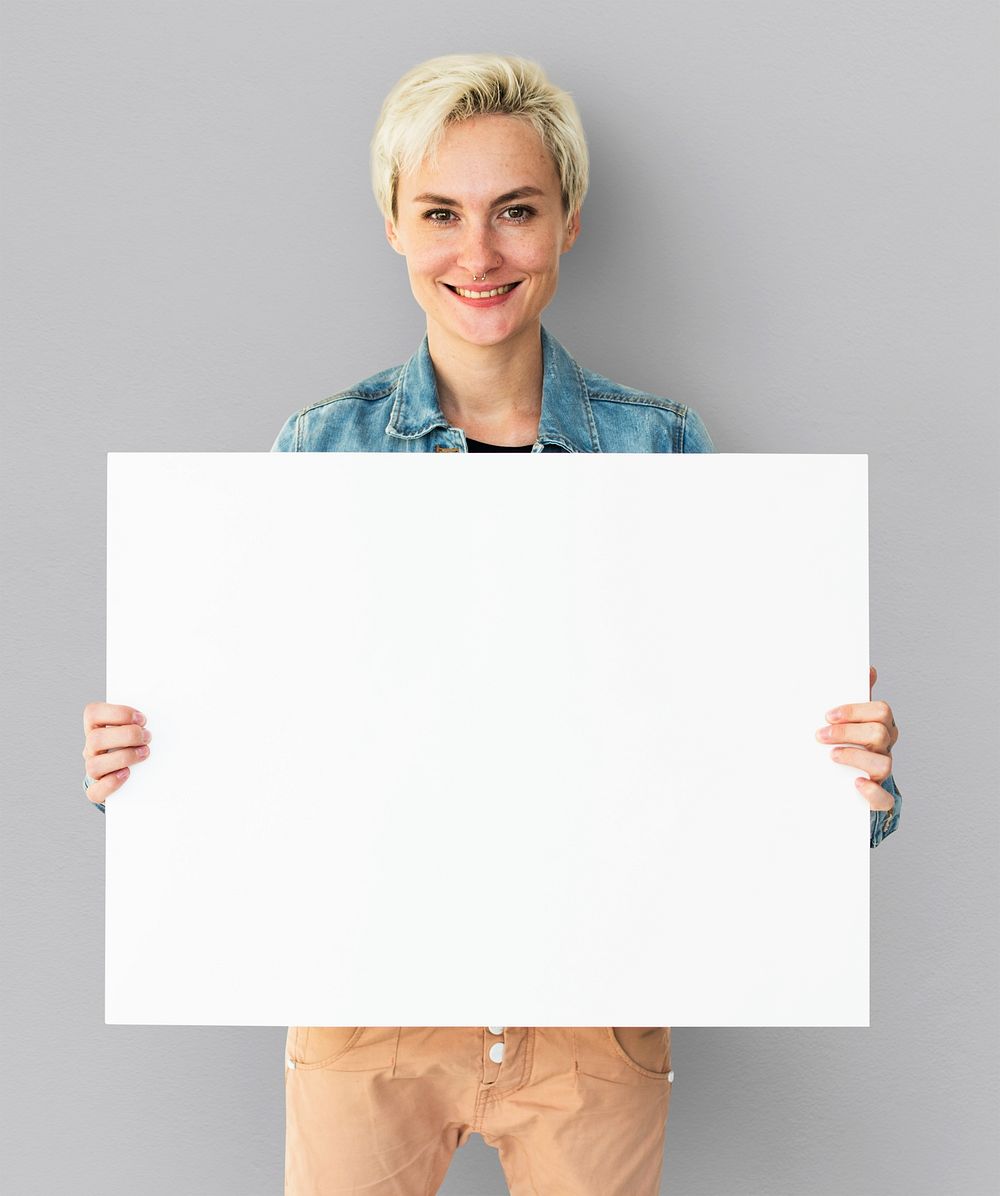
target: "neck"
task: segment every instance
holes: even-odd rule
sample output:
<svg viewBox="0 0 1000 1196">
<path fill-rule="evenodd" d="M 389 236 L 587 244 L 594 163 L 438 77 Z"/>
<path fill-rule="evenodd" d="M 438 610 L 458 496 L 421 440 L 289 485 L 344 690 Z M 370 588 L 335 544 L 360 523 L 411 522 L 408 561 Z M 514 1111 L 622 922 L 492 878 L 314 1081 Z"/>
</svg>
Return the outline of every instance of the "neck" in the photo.
<svg viewBox="0 0 1000 1196">
<path fill-rule="evenodd" d="M 451 335 L 434 323 L 428 322 L 428 346 L 435 373 L 439 405 L 449 422 L 465 430 L 470 435 L 497 443 L 525 443 L 535 435 L 541 411 L 542 383 L 541 325 L 537 322 L 501 344 L 478 346 Z"/>
</svg>

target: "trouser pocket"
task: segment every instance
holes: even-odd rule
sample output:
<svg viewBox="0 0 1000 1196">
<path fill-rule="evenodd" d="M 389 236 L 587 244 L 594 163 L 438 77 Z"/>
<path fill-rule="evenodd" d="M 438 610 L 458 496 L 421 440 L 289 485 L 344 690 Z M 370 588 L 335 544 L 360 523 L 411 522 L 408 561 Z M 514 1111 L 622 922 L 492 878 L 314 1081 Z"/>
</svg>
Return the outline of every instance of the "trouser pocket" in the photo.
<svg viewBox="0 0 1000 1196">
<path fill-rule="evenodd" d="M 320 1027 L 290 1026 L 286 1034 L 286 1067 L 298 1070 L 325 1069 L 352 1071 L 370 1071 L 392 1067 L 395 1062 L 400 1027 Z"/>
</svg>

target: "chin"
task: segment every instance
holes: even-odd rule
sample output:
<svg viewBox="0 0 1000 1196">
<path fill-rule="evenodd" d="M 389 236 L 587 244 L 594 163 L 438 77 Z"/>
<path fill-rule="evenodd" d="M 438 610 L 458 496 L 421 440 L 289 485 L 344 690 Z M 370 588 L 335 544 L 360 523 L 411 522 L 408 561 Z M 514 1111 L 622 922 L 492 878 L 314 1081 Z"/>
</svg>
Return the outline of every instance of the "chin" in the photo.
<svg viewBox="0 0 1000 1196">
<path fill-rule="evenodd" d="M 522 326 L 520 322 L 496 324 L 491 326 L 477 325 L 471 322 L 467 324 L 453 322 L 449 325 L 455 333 L 470 341 L 477 343 L 488 344 L 496 343 L 507 339 L 518 332 Z"/>
<path fill-rule="evenodd" d="M 499 344 L 523 332 L 526 327 L 531 326 L 537 322 L 537 317 L 528 317 L 494 322 L 469 320 L 463 321 L 452 318 L 439 320 L 440 325 L 451 334 L 464 340 L 469 343 L 484 346 Z"/>
</svg>

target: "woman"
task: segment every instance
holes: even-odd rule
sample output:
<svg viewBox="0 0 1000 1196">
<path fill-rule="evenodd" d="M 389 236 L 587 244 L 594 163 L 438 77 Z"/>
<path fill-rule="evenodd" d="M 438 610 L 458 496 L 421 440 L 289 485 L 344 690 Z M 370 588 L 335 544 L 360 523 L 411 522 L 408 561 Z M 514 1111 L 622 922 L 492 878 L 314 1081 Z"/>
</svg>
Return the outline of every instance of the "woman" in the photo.
<svg viewBox="0 0 1000 1196">
<path fill-rule="evenodd" d="M 622 386 L 577 364 L 539 320 L 557 288 L 560 258 L 576 241 L 588 176 L 588 154 L 576 107 L 568 94 L 552 86 L 534 63 L 482 53 L 437 58 L 408 71 L 385 100 L 372 143 L 372 181 L 390 245 L 405 258 L 413 296 L 426 314 L 426 335 L 412 358 L 287 418 L 271 451 L 712 452 L 712 442 L 700 418 L 684 405 Z M 642 1196 L 658 1192 L 672 1079 L 669 1027 L 490 1027 L 289 1027 L 286 1043 L 286 1194 L 365 1192 L 366 1196 L 420 1196 L 438 1190 L 455 1149 L 475 1131 L 497 1148 L 512 1194 Z M 895 828 L 901 803 L 891 777 L 891 749 L 898 735 L 889 705 L 871 701 L 831 711 L 819 736 L 834 744 L 834 759 L 870 773 L 858 786 L 872 810 L 872 847 Z M 129 707 L 94 702 L 84 716 L 89 797 L 101 804 L 150 751 L 143 717 Z"/>
</svg>

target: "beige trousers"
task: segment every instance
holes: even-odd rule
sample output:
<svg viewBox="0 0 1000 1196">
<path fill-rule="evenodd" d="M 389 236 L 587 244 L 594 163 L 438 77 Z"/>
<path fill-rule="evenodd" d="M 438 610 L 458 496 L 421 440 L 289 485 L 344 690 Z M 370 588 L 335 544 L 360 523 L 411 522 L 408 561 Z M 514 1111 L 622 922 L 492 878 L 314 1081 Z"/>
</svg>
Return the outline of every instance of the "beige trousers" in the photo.
<svg viewBox="0 0 1000 1196">
<path fill-rule="evenodd" d="M 672 1081 L 669 1027 L 289 1027 L 285 1047 L 286 1121 L 285 1196 L 431 1196 L 439 1190 L 455 1151 L 475 1132 L 497 1150 L 511 1196 L 655 1196 L 659 1189 Z"/>
</svg>

